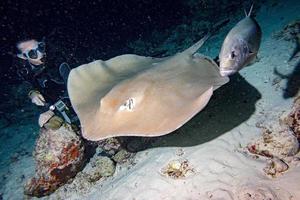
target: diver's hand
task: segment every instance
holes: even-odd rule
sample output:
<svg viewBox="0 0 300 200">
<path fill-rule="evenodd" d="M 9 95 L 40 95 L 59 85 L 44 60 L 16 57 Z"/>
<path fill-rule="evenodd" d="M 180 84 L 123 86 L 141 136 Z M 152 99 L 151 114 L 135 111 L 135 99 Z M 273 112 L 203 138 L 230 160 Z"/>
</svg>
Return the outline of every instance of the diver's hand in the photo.
<svg viewBox="0 0 300 200">
<path fill-rule="evenodd" d="M 35 91 L 30 91 L 29 94 L 29 98 L 31 99 L 32 103 L 36 104 L 38 106 L 45 106 L 45 100 L 42 94 L 39 93 L 41 92 Z"/>
</svg>

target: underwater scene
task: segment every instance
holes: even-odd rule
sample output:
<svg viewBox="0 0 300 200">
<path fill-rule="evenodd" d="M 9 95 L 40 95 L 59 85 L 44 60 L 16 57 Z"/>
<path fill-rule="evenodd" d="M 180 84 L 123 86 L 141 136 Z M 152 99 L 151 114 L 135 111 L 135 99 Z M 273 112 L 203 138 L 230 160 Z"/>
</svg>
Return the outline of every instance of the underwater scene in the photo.
<svg viewBox="0 0 300 200">
<path fill-rule="evenodd" d="M 300 200 L 300 0 L 295 0 L 132 0 L 58 0 L 46 1 L 30 0 L 26 1 L 2 0 L 0 4 L 0 82 L 0 200 L 216 200 Z"/>
</svg>

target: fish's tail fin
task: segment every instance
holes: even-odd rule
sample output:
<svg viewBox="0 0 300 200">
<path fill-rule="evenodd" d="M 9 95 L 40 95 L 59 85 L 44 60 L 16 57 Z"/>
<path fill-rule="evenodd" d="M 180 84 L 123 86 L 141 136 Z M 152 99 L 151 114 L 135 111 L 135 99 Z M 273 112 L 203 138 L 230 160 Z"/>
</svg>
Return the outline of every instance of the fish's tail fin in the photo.
<svg viewBox="0 0 300 200">
<path fill-rule="evenodd" d="M 246 17 L 250 17 L 252 12 L 254 3 L 252 3 L 252 4 L 248 13 L 247 13 L 245 9 L 244 10 L 245 15 Z"/>
</svg>

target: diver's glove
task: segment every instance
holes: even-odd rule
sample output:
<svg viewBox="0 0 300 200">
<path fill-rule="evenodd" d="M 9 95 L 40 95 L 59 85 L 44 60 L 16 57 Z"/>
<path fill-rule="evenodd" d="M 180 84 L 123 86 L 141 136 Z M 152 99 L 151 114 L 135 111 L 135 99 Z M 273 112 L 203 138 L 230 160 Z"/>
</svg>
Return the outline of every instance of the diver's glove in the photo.
<svg viewBox="0 0 300 200">
<path fill-rule="evenodd" d="M 32 102 L 33 103 L 37 105 L 38 106 L 45 106 L 45 100 L 42 94 L 39 92 L 35 90 L 31 90 L 28 95 Z"/>
</svg>

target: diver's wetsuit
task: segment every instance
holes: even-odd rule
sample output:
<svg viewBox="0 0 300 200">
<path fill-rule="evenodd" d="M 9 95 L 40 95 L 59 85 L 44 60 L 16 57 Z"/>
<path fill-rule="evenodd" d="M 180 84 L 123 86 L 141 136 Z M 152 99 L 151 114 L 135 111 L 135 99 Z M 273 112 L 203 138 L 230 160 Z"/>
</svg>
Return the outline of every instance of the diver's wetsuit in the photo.
<svg viewBox="0 0 300 200">
<path fill-rule="evenodd" d="M 66 81 L 67 83 L 67 77 L 70 70 L 67 64 L 61 66 L 56 68 L 59 72 L 56 74 L 61 74 L 55 76 L 43 65 L 38 66 L 34 66 L 27 62 L 25 62 L 17 68 L 17 72 L 20 78 L 24 81 L 30 83 L 30 87 L 28 93 L 32 90 L 36 90 L 40 92 L 44 97 L 46 102 L 46 106 L 44 106 L 43 110 L 48 110 L 50 106 L 55 105 L 56 108 L 54 112 L 64 118 L 66 122 L 74 124 L 79 126 L 79 122 L 78 118 L 71 105 L 70 100 L 67 94 Z M 61 77 L 61 80 L 57 80 L 56 76 L 57 77 Z M 56 105 L 60 105 L 59 107 L 63 109 L 58 109 Z M 64 75 L 64 77 L 59 76 Z M 62 107 L 63 103 L 65 105 Z"/>
<path fill-rule="evenodd" d="M 59 100 L 67 97 L 66 86 L 64 83 L 63 79 L 59 76 L 55 76 L 52 74 L 50 72 L 44 65 L 35 66 L 30 64 L 26 61 L 23 61 L 23 63 L 19 63 L 19 65 L 17 65 L 17 73 L 20 78 L 24 81 L 30 83 L 30 87 L 28 92 L 28 94 L 30 90 L 36 90 L 40 92 L 44 97 L 47 104 L 51 105 L 58 101 Z M 61 78 L 60 79 L 59 81 L 57 77 Z"/>
</svg>

